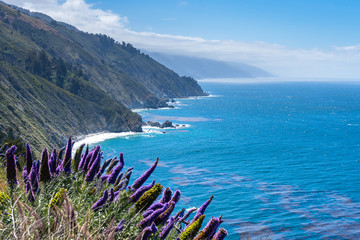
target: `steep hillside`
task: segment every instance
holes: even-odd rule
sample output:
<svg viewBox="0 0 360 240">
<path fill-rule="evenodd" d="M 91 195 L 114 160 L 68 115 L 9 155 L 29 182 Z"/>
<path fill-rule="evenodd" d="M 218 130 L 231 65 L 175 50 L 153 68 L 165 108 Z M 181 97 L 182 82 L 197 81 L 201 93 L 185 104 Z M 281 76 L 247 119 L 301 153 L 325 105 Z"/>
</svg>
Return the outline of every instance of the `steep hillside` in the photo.
<svg viewBox="0 0 360 240">
<path fill-rule="evenodd" d="M 118 43 L 113 39 L 104 35 L 97 35 L 85 33 L 69 27 L 68 25 L 62 24 L 44 17 L 40 18 L 35 18 L 23 13 L 19 10 L 11 10 L 2 5 L 0 19 L 5 23 L 0 26 L 3 36 L 0 41 L 0 45 L 8 43 L 12 43 L 16 44 L 15 49 L 10 48 L 14 53 L 10 55 L 24 58 L 28 53 L 34 50 L 40 51 L 42 50 L 52 57 L 61 58 L 66 62 L 74 65 L 86 73 L 87 80 L 93 83 L 117 100 L 131 108 L 146 107 L 154 108 L 166 106 L 164 100 L 168 98 L 194 96 L 203 95 L 205 94 L 195 80 L 181 77 L 177 74 L 136 49 L 130 44 L 122 43 Z M 17 62 L 18 59 L 8 59 L 9 55 L 5 55 L 7 61 L 12 60 L 12 64 L 24 65 L 23 61 Z M 9 34 L 3 34 L 5 30 Z"/>
<path fill-rule="evenodd" d="M 19 138 L 24 141 L 32 142 L 35 150 L 39 150 L 45 146 L 50 147 L 60 146 L 68 136 L 72 136 L 97 132 L 102 131 L 141 131 L 141 117 L 129 110 L 121 104 L 114 101 L 101 91 L 95 91 L 84 84 L 79 88 L 88 88 L 82 91 L 84 95 L 88 91 L 89 98 L 92 97 L 94 101 L 90 101 L 75 95 L 58 87 L 52 83 L 40 77 L 35 76 L 3 61 L 0 61 L 0 133 L 11 138 Z"/>
<path fill-rule="evenodd" d="M 108 36 L 84 33 L 69 25 L 57 22 L 45 15 L 30 13 L 24 10 L 12 7 L 0 2 L 0 143 L 5 137 L 18 138 L 24 141 L 32 141 L 36 150 L 48 143 L 58 147 L 70 135 L 79 135 L 103 131 L 119 132 L 124 131 L 141 131 L 141 117 L 135 113 L 131 112 L 129 108 L 149 107 L 153 108 L 167 106 L 166 102 L 168 98 L 201 95 L 205 94 L 195 80 L 191 78 L 182 77 L 158 63 L 129 44 L 116 42 Z"/>
</svg>

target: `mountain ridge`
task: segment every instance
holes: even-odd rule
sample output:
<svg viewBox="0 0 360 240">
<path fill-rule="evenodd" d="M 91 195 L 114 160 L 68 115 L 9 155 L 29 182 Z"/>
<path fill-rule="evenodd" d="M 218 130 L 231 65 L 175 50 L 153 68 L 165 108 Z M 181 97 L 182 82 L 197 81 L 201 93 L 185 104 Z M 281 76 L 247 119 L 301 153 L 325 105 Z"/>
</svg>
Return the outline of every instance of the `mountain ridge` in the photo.
<svg viewBox="0 0 360 240">
<path fill-rule="evenodd" d="M 178 73 L 185 76 L 191 76 L 197 79 L 212 78 L 245 78 L 268 77 L 273 77 L 274 75 L 264 70 L 254 66 L 242 63 L 228 62 L 214 60 L 197 57 L 193 57 L 177 55 L 160 53 L 152 52 L 147 53 L 152 56 L 155 60 L 159 62 Z"/>
</svg>

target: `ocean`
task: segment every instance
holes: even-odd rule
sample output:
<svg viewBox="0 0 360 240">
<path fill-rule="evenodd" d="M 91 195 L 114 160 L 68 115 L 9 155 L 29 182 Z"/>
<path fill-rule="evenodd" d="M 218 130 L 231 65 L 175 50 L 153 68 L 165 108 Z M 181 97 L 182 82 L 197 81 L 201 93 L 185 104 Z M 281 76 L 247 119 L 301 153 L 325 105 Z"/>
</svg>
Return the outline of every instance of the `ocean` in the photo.
<svg viewBox="0 0 360 240">
<path fill-rule="evenodd" d="M 144 171 L 159 157 L 159 165 L 148 182 L 154 179 L 172 190 L 181 190 L 182 195 L 177 208 L 198 207 L 212 195 L 215 197 L 205 212 L 207 222 L 212 216 L 217 217 L 223 215 L 224 224 L 220 225 L 229 231 L 228 239 L 298 239 L 360 239 L 360 83 L 323 82 L 251 83 L 225 83 L 201 82 L 203 89 L 210 93 L 210 97 L 199 97 L 184 99 L 175 99 L 174 109 L 138 110 L 144 121 L 150 120 L 163 122 L 169 120 L 180 126 L 175 129 L 167 129 L 145 128 L 142 134 L 123 135 L 100 142 L 105 158 L 118 156 L 120 152 L 124 153 L 125 167 L 134 166 L 133 180 Z"/>
</svg>

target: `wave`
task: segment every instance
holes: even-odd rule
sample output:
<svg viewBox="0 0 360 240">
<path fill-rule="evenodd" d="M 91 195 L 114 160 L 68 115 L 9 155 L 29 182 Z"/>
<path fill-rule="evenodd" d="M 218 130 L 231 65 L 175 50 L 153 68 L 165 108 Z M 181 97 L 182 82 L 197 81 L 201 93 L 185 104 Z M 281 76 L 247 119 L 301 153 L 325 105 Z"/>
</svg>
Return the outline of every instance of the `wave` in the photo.
<svg viewBox="0 0 360 240">
<path fill-rule="evenodd" d="M 73 154 L 79 146 L 83 144 L 93 144 L 105 141 L 105 140 L 122 137 L 127 137 L 133 135 L 141 134 L 141 132 L 122 132 L 118 133 L 110 132 L 98 132 L 100 133 L 95 133 L 86 135 L 78 136 L 75 137 L 75 142 L 73 148 Z"/>
</svg>

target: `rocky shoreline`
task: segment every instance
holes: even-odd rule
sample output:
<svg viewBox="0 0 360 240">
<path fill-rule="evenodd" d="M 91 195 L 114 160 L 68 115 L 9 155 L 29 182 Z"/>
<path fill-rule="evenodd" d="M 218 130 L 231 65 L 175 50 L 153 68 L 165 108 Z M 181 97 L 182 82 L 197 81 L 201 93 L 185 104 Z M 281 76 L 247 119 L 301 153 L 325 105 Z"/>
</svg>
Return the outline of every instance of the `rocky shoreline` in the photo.
<svg viewBox="0 0 360 240">
<path fill-rule="evenodd" d="M 142 123 L 142 126 L 147 126 L 161 128 L 175 128 L 184 127 L 185 125 L 183 124 L 179 125 L 181 124 L 176 124 L 174 125 L 171 121 L 167 120 L 165 122 L 161 124 L 160 122 L 149 121 L 145 122 Z"/>
</svg>

